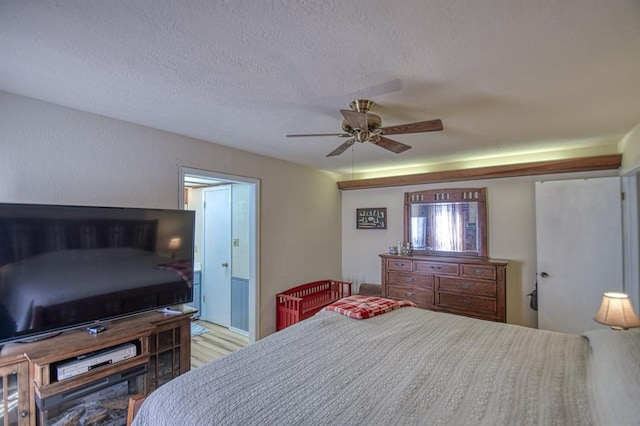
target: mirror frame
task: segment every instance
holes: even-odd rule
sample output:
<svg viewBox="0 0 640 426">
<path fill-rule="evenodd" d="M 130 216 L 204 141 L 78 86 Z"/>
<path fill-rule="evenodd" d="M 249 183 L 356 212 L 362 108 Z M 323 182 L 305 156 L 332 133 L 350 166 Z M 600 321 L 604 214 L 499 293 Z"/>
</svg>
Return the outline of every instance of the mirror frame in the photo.
<svg viewBox="0 0 640 426">
<path fill-rule="evenodd" d="M 411 215 L 411 205 L 422 204 L 473 202 L 478 202 L 477 228 L 478 236 L 478 250 L 475 252 L 456 252 L 429 250 L 414 250 L 413 255 L 430 255 L 460 257 L 481 257 L 485 258 L 487 255 L 487 226 L 486 203 L 486 188 L 455 188 L 451 189 L 430 190 L 405 193 L 404 204 L 404 241 L 411 241 L 410 233 Z"/>
</svg>

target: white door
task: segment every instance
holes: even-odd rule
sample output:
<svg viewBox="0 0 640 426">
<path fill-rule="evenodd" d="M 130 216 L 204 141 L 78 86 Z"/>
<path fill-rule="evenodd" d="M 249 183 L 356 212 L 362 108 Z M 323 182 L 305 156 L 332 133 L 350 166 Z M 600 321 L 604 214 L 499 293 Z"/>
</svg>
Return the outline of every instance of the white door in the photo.
<svg viewBox="0 0 640 426">
<path fill-rule="evenodd" d="M 204 190 L 204 255 L 202 285 L 203 319 L 226 327 L 230 327 L 231 293 L 231 193 L 229 186 L 220 186 Z"/>
<path fill-rule="evenodd" d="M 537 182 L 535 187 L 536 205 L 537 263 L 538 283 L 538 328 L 579 334 L 587 330 L 604 327 L 593 321 L 605 291 L 622 291 L 623 285 L 622 252 L 622 238 L 621 185 L 619 177 L 574 180 Z"/>
</svg>

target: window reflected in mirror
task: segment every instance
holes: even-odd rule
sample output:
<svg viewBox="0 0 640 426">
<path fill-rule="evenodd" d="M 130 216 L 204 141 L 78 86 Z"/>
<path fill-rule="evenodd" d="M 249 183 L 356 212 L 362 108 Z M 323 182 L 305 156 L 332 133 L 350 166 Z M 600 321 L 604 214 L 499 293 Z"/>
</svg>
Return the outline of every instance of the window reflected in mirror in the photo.
<svg viewBox="0 0 640 426">
<path fill-rule="evenodd" d="M 411 234 L 410 241 L 415 250 L 430 250 L 452 252 L 478 252 L 477 214 L 478 202 L 470 203 L 447 203 L 419 204 L 411 206 Z"/>
<path fill-rule="evenodd" d="M 452 189 L 446 190 L 424 191 L 405 194 L 405 240 L 410 242 L 415 253 L 457 255 L 486 256 L 486 235 L 485 190 L 481 189 Z"/>
</svg>

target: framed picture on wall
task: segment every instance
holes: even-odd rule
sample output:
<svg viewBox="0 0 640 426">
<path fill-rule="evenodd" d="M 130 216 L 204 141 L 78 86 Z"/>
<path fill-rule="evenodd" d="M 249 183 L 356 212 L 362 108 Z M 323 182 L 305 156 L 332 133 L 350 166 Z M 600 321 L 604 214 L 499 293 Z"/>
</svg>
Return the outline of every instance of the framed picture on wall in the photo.
<svg viewBox="0 0 640 426">
<path fill-rule="evenodd" d="M 387 208 L 356 208 L 356 229 L 387 229 Z"/>
</svg>

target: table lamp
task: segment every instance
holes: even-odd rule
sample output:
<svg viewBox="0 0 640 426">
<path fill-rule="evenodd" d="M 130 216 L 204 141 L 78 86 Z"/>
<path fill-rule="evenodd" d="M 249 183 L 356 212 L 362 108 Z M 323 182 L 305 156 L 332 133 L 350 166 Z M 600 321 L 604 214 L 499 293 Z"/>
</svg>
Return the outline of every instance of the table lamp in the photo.
<svg viewBox="0 0 640 426">
<path fill-rule="evenodd" d="M 640 320 L 636 315 L 628 295 L 626 293 L 614 292 L 604 292 L 602 302 L 600 307 L 594 318 L 596 322 L 609 326 L 615 330 L 625 330 L 636 327 L 640 327 Z"/>
<path fill-rule="evenodd" d="M 175 258 L 176 254 L 175 251 L 179 250 L 181 246 L 181 239 L 179 238 L 171 238 L 169 242 L 169 243 L 168 247 L 171 252 L 171 259 Z"/>
</svg>

